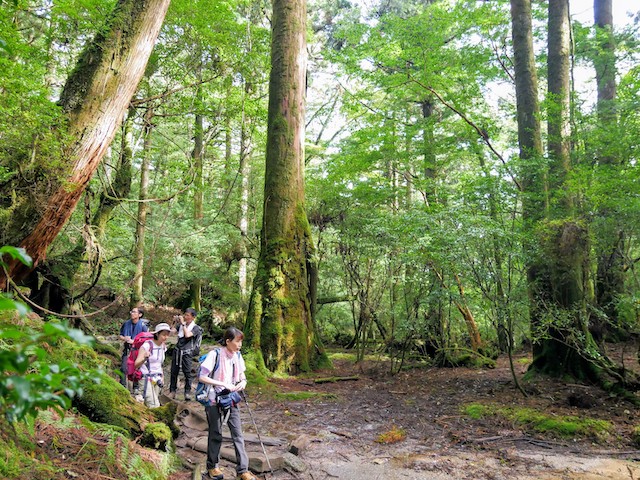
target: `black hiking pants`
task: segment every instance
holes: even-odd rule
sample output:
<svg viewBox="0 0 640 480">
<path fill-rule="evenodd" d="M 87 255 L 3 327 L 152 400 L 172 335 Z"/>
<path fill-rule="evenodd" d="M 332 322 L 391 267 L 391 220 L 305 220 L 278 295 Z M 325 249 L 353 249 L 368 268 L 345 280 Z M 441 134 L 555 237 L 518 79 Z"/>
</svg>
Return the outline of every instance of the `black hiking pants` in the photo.
<svg viewBox="0 0 640 480">
<path fill-rule="evenodd" d="M 173 355 L 171 364 L 169 392 L 175 392 L 177 389 L 177 382 L 180 369 L 183 373 L 185 378 L 185 386 L 184 390 L 185 394 L 191 393 L 193 376 L 192 370 L 193 360 L 193 353 L 189 350 L 183 350 L 176 348 Z"/>
</svg>

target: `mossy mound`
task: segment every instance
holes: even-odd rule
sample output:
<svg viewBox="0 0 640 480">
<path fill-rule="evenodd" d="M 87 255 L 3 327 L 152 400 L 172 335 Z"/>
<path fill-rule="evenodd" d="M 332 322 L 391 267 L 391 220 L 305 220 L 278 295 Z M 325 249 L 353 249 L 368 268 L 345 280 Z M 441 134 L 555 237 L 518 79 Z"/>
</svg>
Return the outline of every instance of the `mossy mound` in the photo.
<svg viewBox="0 0 640 480">
<path fill-rule="evenodd" d="M 135 401 L 131 396 L 128 390 L 115 380 L 103 375 L 99 383 L 85 383 L 82 396 L 75 398 L 73 404 L 79 412 L 87 416 L 91 421 L 113 425 L 123 428 L 129 432 L 131 437 L 137 436 L 142 433 L 144 425 L 153 421 L 153 417 L 149 410 L 142 404 Z"/>
<path fill-rule="evenodd" d="M 173 451 L 173 439 L 171 430 L 165 423 L 159 422 L 147 424 L 140 438 L 140 445 L 162 451 Z"/>
<path fill-rule="evenodd" d="M 174 402 L 168 402 L 168 403 L 160 407 L 152 409 L 151 412 L 153 416 L 158 422 L 162 422 L 167 425 L 171 432 L 174 439 L 177 438 L 180 433 L 180 429 L 174 421 L 177 411 L 177 404 Z"/>
<path fill-rule="evenodd" d="M 63 419 L 54 411 L 44 411 L 35 419 L 31 418 L 26 422 L 8 423 L 0 418 L 0 451 L 4 452 L 0 457 L 0 478 L 7 479 L 34 480 L 61 480 L 71 478 L 110 478 L 120 480 L 136 479 L 141 480 L 164 480 L 179 467 L 179 459 L 172 454 L 144 449 L 123 435 L 119 429 L 106 425 L 94 424 L 68 412 Z"/>
</svg>

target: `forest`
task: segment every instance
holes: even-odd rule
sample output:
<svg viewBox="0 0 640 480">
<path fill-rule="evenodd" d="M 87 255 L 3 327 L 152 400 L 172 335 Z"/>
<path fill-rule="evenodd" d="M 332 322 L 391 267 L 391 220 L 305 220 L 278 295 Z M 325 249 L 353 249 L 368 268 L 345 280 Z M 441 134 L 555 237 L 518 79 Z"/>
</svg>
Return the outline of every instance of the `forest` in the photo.
<svg viewBox="0 0 640 480">
<path fill-rule="evenodd" d="M 372 394 L 380 388 L 412 397 L 380 429 L 401 442 L 373 439 L 366 445 L 403 445 L 409 457 L 427 447 L 416 438 L 440 438 L 426 450 L 445 455 L 452 469 L 403 459 L 405 471 L 427 470 L 427 478 L 466 478 L 450 445 L 470 445 L 479 438 L 496 459 L 494 440 L 519 421 L 524 434 L 561 450 L 566 434 L 533 427 L 514 407 L 611 423 L 601 430 L 568 434 L 573 441 L 632 456 L 619 475 L 590 472 L 596 478 L 637 478 L 640 443 L 640 243 L 640 2 L 604 0 L 309 0 L 0 0 L 0 443 L 14 458 L 0 459 L 0 478 L 71 478 L 55 460 L 70 438 L 56 429 L 59 423 L 88 421 L 87 440 L 65 456 L 80 459 L 87 445 L 108 445 L 129 458 L 120 463 L 145 465 L 136 474 L 105 461 L 94 471 L 80 461 L 73 467 L 87 478 L 187 479 L 198 472 L 174 457 L 185 432 L 175 431 L 176 401 L 151 410 L 135 402 L 117 381 L 122 346 L 117 333 L 132 309 L 140 306 L 153 326 L 193 307 L 208 346 L 217 343 L 228 325 L 244 331 L 250 395 L 256 399 L 259 425 L 285 410 L 290 416 L 279 427 L 302 433 L 332 430 L 324 424 L 350 392 L 358 391 L 357 412 L 335 437 L 352 448 L 369 435 L 367 409 L 388 402 Z M 509 459 L 520 477 L 487 466 L 473 478 L 592 478 L 568 465 L 568 476 L 539 476 L 521 456 Z M 383 472 L 312 474 L 287 467 L 271 478 L 370 478 Z M 451 388 L 460 394 L 445 413 L 428 401 Z M 307 460 L 314 469 L 327 453 L 312 441 Z M 146 425 L 163 425 L 170 440 L 159 440 Z M 39 439 L 51 448 L 34 451 Z"/>
</svg>

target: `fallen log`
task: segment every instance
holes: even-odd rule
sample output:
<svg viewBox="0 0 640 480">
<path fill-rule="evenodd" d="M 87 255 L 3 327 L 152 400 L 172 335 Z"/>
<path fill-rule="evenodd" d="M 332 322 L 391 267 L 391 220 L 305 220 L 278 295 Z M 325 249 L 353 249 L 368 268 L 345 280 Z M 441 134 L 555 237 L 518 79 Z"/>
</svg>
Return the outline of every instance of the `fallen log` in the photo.
<svg viewBox="0 0 640 480">
<path fill-rule="evenodd" d="M 314 383 L 319 384 L 328 383 L 332 383 L 342 381 L 355 381 L 359 380 L 359 376 L 350 376 L 346 377 L 331 377 L 319 378 L 314 380 Z"/>
</svg>

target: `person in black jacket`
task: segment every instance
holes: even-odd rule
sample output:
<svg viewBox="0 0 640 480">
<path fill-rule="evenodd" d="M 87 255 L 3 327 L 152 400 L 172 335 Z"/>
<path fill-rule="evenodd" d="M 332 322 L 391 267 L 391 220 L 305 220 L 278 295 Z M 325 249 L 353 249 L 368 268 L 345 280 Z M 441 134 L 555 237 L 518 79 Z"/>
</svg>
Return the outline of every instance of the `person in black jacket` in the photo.
<svg viewBox="0 0 640 480">
<path fill-rule="evenodd" d="M 185 401 L 191 400 L 191 396 L 192 380 L 193 376 L 192 369 L 193 358 L 199 355 L 200 346 L 202 338 L 202 329 L 196 324 L 195 320 L 197 313 L 195 309 L 191 308 L 186 308 L 184 315 L 174 316 L 175 324 L 174 328 L 177 328 L 178 339 L 171 363 L 170 380 L 170 384 L 169 388 L 170 396 L 174 397 L 177 390 L 177 383 L 179 372 L 181 369 L 185 378 L 184 396 Z"/>
</svg>

